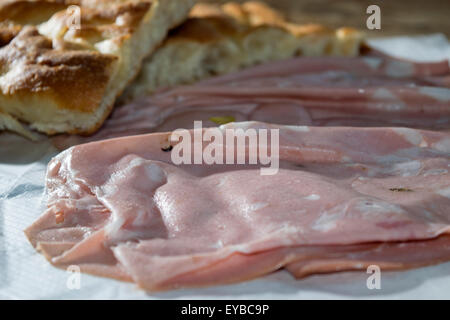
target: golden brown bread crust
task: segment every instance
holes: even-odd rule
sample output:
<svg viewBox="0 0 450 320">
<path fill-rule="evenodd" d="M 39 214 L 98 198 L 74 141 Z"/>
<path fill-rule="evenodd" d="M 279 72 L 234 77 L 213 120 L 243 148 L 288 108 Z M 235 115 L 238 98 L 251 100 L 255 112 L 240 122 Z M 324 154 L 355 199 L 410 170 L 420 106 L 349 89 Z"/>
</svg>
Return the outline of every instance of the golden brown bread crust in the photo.
<svg viewBox="0 0 450 320">
<path fill-rule="evenodd" d="M 233 2 L 229 2 L 224 4 L 221 9 L 226 14 L 236 19 L 241 22 L 252 26 L 267 25 L 284 25 L 288 23 L 284 16 L 279 12 L 271 8 L 260 2 L 254 1 L 250 1 L 240 4 Z"/>
<path fill-rule="evenodd" d="M 136 79 L 126 90 L 120 100 L 127 101 L 142 95 L 149 94 L 162 87 L 167 87 L 199 80 L 212 75 L 228 73 L 254 64 L 301 55 L 313 56 L 320 55 L 338 55 L 353 56 L 358 54 L 363 40 L 362 32 L 349 28 L 341 28 L 337 30 L 331 30 L 321 25 L 313 24 L 300 25 L 289 22 L 278 12 L 260 2 L 250 1 L 242 4 L 231 2 L 221 5 L 205 3 L 197 3 L 191 11 L 188 19 L 180 26 L 171 31 L 169 36 L 158 50 L 145 60 L 142 70 Z"/>
<path fill-rule="evenodd" d="M 280 13 L 262 3 L 256 2 L 246 2 L 242 4 L 232 2 L 228 2 L 221 6 L 216 4 L 202 3 L 196 4 L 189 13 L 189 18 L 180 26 L 171 31 L 166 42 L 189 39 L 189 40 L 201 42 L 211 42 L 230 37 L 242 37 L 246 34 L 255 30 L 255 27 L 262 26 L 285 26 L 287 23 Z"/>
<path fill-rule="evenodd" d="M 30 124 L 31 128 L 50 134 L 62 132 L 87 134 L 95 131 L 103 122 L 111 110 L 116 98 L 139 71 L 142 60 L 162 41 L 168 29 L 182 22 L 194 1 L 189 0 L 10 0 L 0 3 L 0 109 L 9 116 Z M 68 22 L 73 21 L 73 4 L 79 7 L 80 24 L 73 29 Z"/>
<path fill-rule="evenodd" d="M 279 28 L 297 37 L 308 36 L 315 36 L 319 37 L 325 35 L 334 36 L 338 33 L 343 36 L 357 40 L 359 46 L 363 36 L 361 32 L 352 28 L 343 27 L 336 30 L 331 29 L 319 24 L 297 24 L 289 22 L 281 13 L 261 2 L 255 1 L 248 1 L 243 3 L 229 2 L 222 5 L 206 3 L 198 3 L 192 9 L 187 20 L 180 26 L 171 31 L 168 38 L 164 43 L 180 40 L 188 40 L 203 42 L 209 41 L 213 42 L 231 36 L 242 38 L 259 28 Z"/>
<path fill-rule="evenodd" d="M 101 100 L 108 82 L 112 67 L 118 58 L 117 56 L 103 54 L 86 50 L 72 50 L 66 51 L 53 49 L 52 41 L 46 37 L 41 35 L 35 27 L 26 26 L 10 43 L 4 50 L 0 50 L 0 66 L 8 68 L 20 68 L 17 74 L 2 83 L 2 90 L 4 94 L 9 96 L 18 95 L 22 96 L 29 95 L 44 95 L 51 96 L 61 108 L 66 109 L 79 110 L 85 112 L 92 112 Z M 12 115 L 15 110 L 11 110 Z"/>
<path fill-rule="evenodd" d="M 1 21 L 3 22 L 0 22 L 0 47 L 2 47 L 6 45 L 19 33 L 22 28 L 20 25 L 15 25 L 11 23 L 5 21 Z"/>
</svg>

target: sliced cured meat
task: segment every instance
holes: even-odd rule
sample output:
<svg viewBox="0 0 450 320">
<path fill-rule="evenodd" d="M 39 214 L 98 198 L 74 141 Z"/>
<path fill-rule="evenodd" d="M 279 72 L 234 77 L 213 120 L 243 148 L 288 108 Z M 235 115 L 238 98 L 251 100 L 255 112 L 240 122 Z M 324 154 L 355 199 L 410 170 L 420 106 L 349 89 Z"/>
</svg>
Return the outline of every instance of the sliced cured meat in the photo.
<svg viewBox="0 0 450 320">
<path fill-rule="evenodd" d="M 449 260 L 450 206 L 450 133 L 401 128 L 366 128 L 283 126 L 256 122 L 244 122 L 203 129 L 203 135 L 218 133 L 226 136 L 226 129 L 279 129 L 279 171 L 273 175 L 261 175 L 260 164 L 221 165 L 217 164 L 174 164 L 171 160 L 179 145 L 170 138 L 171 132 L 119 138 L 75 146 L 61 153 L 50 162 L 46 177 L 47 212 L 25 231 L 32 244 L 43 252 L 55 266 L 79 265 L 83 271 L 135 282 L 147 291 L 235 282 L 257 277 L 284 267 L 298 278 L 308 274 L 362 268 L 368 264 L 377 263 L 384 269 L 405 269 Z M 192 158 L 212 146 L 226 154 L 231 145 L 216 139 L 192 150 Z M 248 164 L 250 146 L 249 141 L 242 151 Z"/>
<path fill-rule="evenodd" d="M 415 267 L 419 267 L 435 263 L 450 261 L 450 236 L 446 235 L 431 240 L 390 243 L 375 243 L 356 245 L 352 246 L 316 247 L 302 248 L 304 252 L 297 252 L 291 263 L 286 264 L 286 269 L 297 278 L 301 278 L 312 274 L 351 270 L 366 270 L 369 266 L 374 265 L 378 266 L 381 270 L 402 270 Z"/>
<path fill-rule="evenodd" d="M 450 76 L 448 61 L 436 63 L 415 63 L 383 57 L 341 58 L 336 57 L 320 58 L 304 57 L 266 64 L 236 73 L 208 80 L 196 85 L 180 87 L 148 97 L 118 108 L 100 131 L 91 137 L 86 138 L 62 136 L 56 138 L 56 144 L 62 148 L 83 142 L 107 138 L 160 131 L 168 131 L 180 128 L 192 128 L 194 120 L 202 120 L 205 126 L 216 126 L 217 122 L 210 120 L 222 117 L 237 121 L 260 121 L 280 124 L 330 126 L 401 126 L 428 129 L 450 130 L 450 84 L 445 79 Z"/>
</svg>

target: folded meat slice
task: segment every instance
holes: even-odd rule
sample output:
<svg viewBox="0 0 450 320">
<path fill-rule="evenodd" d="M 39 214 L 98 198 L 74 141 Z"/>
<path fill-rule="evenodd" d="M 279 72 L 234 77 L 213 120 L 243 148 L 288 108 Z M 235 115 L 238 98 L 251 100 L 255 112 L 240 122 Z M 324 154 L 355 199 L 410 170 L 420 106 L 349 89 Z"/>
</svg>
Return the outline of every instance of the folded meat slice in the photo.
<svg viewBox="0 0 450 320">
<path fill-rule="evenodd" d="M 286 269 L 297 278 L 301 278 L 311 274 L 324 273 L 353 270 L 366 270 L 369 266 L 374 265 L 379 267 L 383 270 L 401 270 L 428 265 L 434 263 L 444 262 L 450 260 L 450 236 L 446 235 L 432 240 L 389 243 L 375 243 L 349 246 L 319 247 L 300 248 L 302 252 L 298 252 L 298 248 L 293 250 L 296 254 L 292 261 L 286 265 Z"/>
<path fill-rule="evenodd" d="M 252 279 L 269 273 L 283 267 L 298 279 L 314 274 L 360 270 L 366 270 L 369 266 L 376 265 L 382 270 L 403 270 L 450 261 L 450 236 L 446 235 L 430 240 L 403 242 L 358 244 L 360 245 L 308 246 L 285 247 L 252 253 L 234 252 L 224 256 L 220 256 L 214 260 L 201 256 L 191 257 L 191 260 L 204 260 L 203 264 L 194 269 L 185 267 L 186 258 L 177 259 L 172 257 L 152 259 L 150 255 L 146 255 L 146 249 L 141 245 L 133 248 L 127 247 L 121 247 L 116 250 L 117 254 L 122 254 L 122 259 L 134 275 L 137 282 L 143 284 L 158 283 L 158 289 L 162 289 L 182 287 L 195 287 L 231 283 Z M 149 266 L 160 268 L 164 263 L 164 274 L 149 272 Z"/>
<path fill-rule="evenodd" d="M 160 131 L 168 131 L 180 128 L 192 128 L 194 120 L 202 120 L 205 126 L 216 126 L 219 118 L 240 121 L 259 121 L 290 125 L 343 126 L 401 126 L 417 128 L 446 130 L 450 129 L 450 84 L 448 80 L 450 73 L 448 61 L 432 63 L 414 63 L 381 56 L 368 56 L 356 58 L 343 58 L 335 57 L 313 58 L 304 57 L 265 64 L 239 72 L 212 79 L 190 86 L 180 87 L 151 96 L 117 108 L 112 116 L 98 133 L 87 138 L 61 136 L 56 138 L 56 144 L 62 148 L 79 143 L 107 138 Z"/>
<path fill-rule="evenodd" d="M 178 148 L 168 132 L 112 139 L 72 147 L 55 157 L 49 164 L 46 184 L 48 211 L 25 231 L 32 244 L 39 249 L 57 266 L 79 265 L 83 271 L 135 282 L 147 291 L 235 282 L 253 278 L 284 267 L 298 277 L 308 274 L 361 268 L 374 261 L 385 269 L 401 269 L 436 263 L 449 260 L 450 206 L 450 133 L 403 128 L 365 128 L 284 126 L 254 122 L 244 122 L 220 126 L 219 131 L 224 137 L 227 129 L 279 129 L 279 172 L 273 175 L 260 175 L 261 165 L 173 164 L 171 155 Z M 203 150 L 212 146 L 223 149 L 223 155 L 231 146 L 218 140 L 203 143 Z M 192 148 L 193 156 L 202 152 L 202 148 Z M 211 134 L 216 128 L 203 129 L 203 134 Z"/>
</svg>

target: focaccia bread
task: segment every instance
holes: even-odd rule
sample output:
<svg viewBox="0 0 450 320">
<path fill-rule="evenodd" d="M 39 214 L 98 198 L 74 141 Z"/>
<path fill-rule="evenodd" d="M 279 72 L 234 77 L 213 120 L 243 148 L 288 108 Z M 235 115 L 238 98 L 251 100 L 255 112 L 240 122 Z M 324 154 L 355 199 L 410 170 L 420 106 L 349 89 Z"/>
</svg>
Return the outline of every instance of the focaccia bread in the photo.
<svg viewBox="0 0 450 320">
<path fill-rule="evenodd" d="M 331 30 L 323 26 L 314 24 L 301 25 L 288 22 L 280 13 L 259 2 L 246 2 L 242 4 L 230 2 L 222 5 L 199 3 L 194 6 L 190 13 L 190 17 L 180 26 L 172 31 L 161 47 L 145 60 L 141 71 L 136 79 L 126 90 L 121 100 L 128 101 L 134 98 L 154 92 L 158 88 L 193 82 L 211 76 L 230 72 L 259 63 L 287 58 L 300 55 L 308 56 L 331 55 L 354 56 L 358 54 L 363 40 L 362 32 L 349 28 L 340 28 L 336 30 Z"/>
<path fill-rule="evenodd" d="M 68 133 L 88 134 L 94 132 L 103 122 L 110 112 L 116 99 L 139 71 L 144 58 L 154 51 L 167 35 L 168 30 L 184 21 L 195 0 L 10 0 L 0 2 L 0 129 L 8 129 L 31 137 L 29 132 L 25 134 L 28 127 L 47 134 Z"/>
</svg>

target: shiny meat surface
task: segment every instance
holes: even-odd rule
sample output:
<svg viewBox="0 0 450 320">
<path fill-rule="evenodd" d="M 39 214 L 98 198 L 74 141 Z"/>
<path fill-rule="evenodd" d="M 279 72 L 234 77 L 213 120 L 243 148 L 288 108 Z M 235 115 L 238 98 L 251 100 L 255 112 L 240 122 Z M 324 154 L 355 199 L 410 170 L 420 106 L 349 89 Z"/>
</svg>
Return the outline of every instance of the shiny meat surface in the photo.
<svg viewBox="0 0 450 320">
<path fill-rule="evenodd" d="M 384 56 L 370 56 L 354 58 L 339 58 L 335 57 L 313 58 L 304 57 L 265 64 L 239 72 L 211 79 L 194 85 L 181 87 L 162 92 L 117 108 L 101 130 L 91 137 L 61 136 L 55 138 L 55 144 L 62 149 L 75 144 L 107 138 L 154 132 L 170 131 L 179 128 L 192 128 L 194 120 L 203 120 L 203 126 L 217 126 L 223 118 L 227 121 L 258 121 L 289 125 L 377 127 L 385 126 L 406 127 L 424 129 L 450 130 L 450 72 L 448 62 L 426 63 L 415 63 L 399 60 Z"/>
<path fill-rule="evenodd" d="M 174 165 L 171 160 L 169 133 L 158 133 L 100 141 L 73 147 L 56 156 L 48 166 L 46 185 L 48 209 L 26 232 L 32 244 L 56 266 L 79 265 L 82 271 L 134 282 L 146 290 L 160 290 L 237 282 L 257 277 L 284 267 L 297 277 L 315 273 L 361 269 L 374 262 L 386 269 L 404 269 L 450 260 L 450 137 L 448 133 L 404 128 L 375 128 L 283 126 L 258 122 L 243 122 L 220 126 L 221 133 L 226 129 L 279 129 L 279 151 L 280 169 L 276 175 L 261 176 L 259 165 Z M 225 152 L 228 146 L 221 143 Z"/>
</svg>

